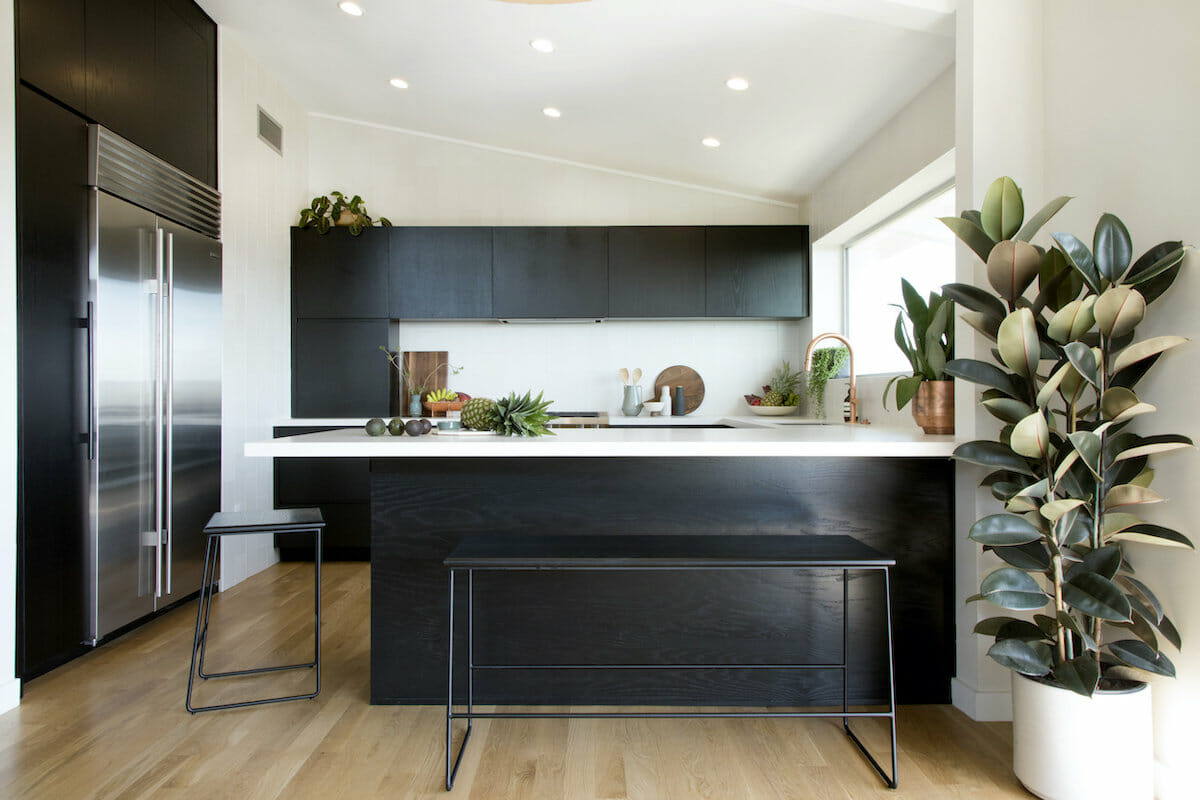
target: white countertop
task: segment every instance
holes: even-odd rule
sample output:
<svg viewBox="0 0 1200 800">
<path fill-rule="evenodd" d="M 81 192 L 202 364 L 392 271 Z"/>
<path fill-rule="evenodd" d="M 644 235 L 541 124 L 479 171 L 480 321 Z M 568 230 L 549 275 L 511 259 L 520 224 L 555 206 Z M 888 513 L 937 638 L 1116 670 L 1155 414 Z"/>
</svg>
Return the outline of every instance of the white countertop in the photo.
<svg viewBox="0 0 1200 800">
<path fill-rule="evenodd" d="M 918 430 L 837 424 L 825 424 L 793 418 L 790 424 L 764 417 L 722 417 L 695 424 L 727 424 L 735 427 L 718 429 L 685 427 L 659 428 L 560 429 L 554 436 L 527 438 L 481 434 L 469 435 L 446 435 L 434 433 L 419 437 L 368 436 L 359 420 L 348 420 L 354 427 L 245 443 L 245 455 L 253 457 L 365 457 L 369 458 L 444 457 L 950 457 L 956 443 L 955 437 L 927 435 Z M 295 425 L 338 424 L 328 420 L 294 420 Z M 642 424 L 665 422 L 669 419 L 647 418 Z"/>
</svg>

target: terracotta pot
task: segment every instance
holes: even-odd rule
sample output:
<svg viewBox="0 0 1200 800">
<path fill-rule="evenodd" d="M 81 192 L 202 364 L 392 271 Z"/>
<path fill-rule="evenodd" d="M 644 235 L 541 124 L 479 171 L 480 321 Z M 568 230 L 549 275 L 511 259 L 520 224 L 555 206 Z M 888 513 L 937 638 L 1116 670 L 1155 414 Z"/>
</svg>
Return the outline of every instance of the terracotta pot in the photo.
<svg viewBox="0 0 1200 800">
<path fill-rule="evenodd" d="M 954 381 L 927 381 L 921 383 L 912 402 L 912 412 L 915 422 L 928 434 L 953 434 L 955 429 L 954 424 Z"/>
<path fill-rule="evenodd" d="M 1013 673 L 1013 720 L 1014 772 L 1021 784 L 1043 800 L 1095 800 L 1099 798 L 1119 798 L 1123 800 L 1152 800 L 1154 788 L 1153 725 L 1150 687 L 1145 683 L 1125 691 L 1098 690 L 1091 698 Z"/>
</svg>

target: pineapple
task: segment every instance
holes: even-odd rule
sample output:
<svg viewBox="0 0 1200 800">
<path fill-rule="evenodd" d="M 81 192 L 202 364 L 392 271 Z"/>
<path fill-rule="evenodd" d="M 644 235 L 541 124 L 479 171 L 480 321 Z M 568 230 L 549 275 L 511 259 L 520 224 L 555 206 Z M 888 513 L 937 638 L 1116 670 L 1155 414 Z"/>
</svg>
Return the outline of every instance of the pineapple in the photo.
<svg viewBox="0 0 1200 800">
<path fill-rule="evenodd" d="M 788 362 L 784 361 L 781 367 L 776 370 L 770 381 L 769 388 L 762 400 L 762 406 L 782 406 L 788 400 L 795 396 L 796 390 L 802 379 L 802 373 L 792 372 Z"/>
<path fill-rule="evenodd" d="M 531 393 L 527 392 L 520 398 L 514 393 L 497 401 L 492 415 L 493 424 L 491 428 L 502 435 L 534 436 L 555 435 L 544 425 L 551 417 L 546 411 L 552 401 L 543 401 L 541 392 L 536 399 L 531 399 Z"/>
<path fill-rule="evenodd" d="M 464 427 L 468 429 L 484 431 L 494 430 L 494 418 L 497 402 L 489 398 L 477 397 L 467 401 L 461 410 L 460 418 Z"/>
</svg>

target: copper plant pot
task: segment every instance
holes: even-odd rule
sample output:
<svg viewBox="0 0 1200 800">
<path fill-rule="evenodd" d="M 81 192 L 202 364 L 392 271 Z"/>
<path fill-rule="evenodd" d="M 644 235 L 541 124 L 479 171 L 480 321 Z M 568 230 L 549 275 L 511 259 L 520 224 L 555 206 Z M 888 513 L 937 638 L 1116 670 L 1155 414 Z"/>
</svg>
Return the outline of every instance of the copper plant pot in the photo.
<svg viewBox="0 0 1200 800">
<path fill-rule="evenodd" d="M 953 434 L 955 430 L 954 423 L 954 380 L 932 381 L 926 380 L 920 384 L 912 402 L 912 412 L 915 422 L 928 434 Z"/>
</svg>

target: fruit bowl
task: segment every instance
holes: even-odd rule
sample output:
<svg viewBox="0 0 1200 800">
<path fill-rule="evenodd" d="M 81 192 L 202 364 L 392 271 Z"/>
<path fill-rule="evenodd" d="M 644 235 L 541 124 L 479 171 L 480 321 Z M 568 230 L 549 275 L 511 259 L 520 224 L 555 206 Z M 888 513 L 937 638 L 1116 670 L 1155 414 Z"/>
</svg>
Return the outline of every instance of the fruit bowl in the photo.
<svg viewBox="0 0 1200 800">
<path fill-rule="evenodd" d="M 461 400 L 454 401 L 424 401 L 423 406 L 433 417 L 446 416 L 448 411 L 460 411 L 467 401 Z"/>
<path fill-rule="evenodd" d="M 758 405 L 758 406 L 747 404 L 747 406 L 754 414 L 762 416 L 785 416 L 794 414 L 798 411 L 798 406 L 770 406 Z"/>
</svg>

